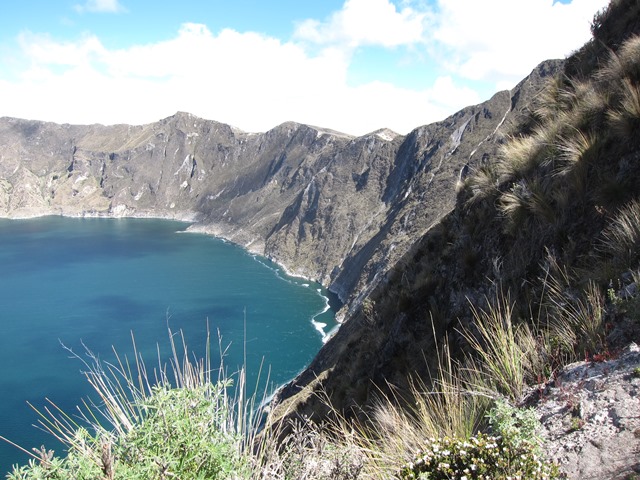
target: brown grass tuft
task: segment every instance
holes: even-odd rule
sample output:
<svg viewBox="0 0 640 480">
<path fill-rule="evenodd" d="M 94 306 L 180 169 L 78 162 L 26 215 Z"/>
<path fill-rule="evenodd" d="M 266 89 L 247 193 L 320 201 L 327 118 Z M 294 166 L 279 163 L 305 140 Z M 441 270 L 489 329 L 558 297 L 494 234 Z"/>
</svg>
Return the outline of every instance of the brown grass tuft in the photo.
<svg viewBox="0 0 640 480">
<path fill-rule="evenodd" d="M 633 83 L 627 79 L 623 79 L 620 89 L 621 98 L 617 107 L 608 112 L 608 118 L 609 124 L 613 132 L 620 138 L 625 140 L 630 139 L 635 140 L 640 130 L 640 85 Z"/>
<path fill-rule="evenodd" d="M 605 253 L 614 257 L 615 261 L 621 265 L 634 265 L 640 257 L 640 200 L 634 200 L 630 202 L 618 212 L 609 225 L 603 232 L 602 241 L 600 249 Z"/>
</svg>

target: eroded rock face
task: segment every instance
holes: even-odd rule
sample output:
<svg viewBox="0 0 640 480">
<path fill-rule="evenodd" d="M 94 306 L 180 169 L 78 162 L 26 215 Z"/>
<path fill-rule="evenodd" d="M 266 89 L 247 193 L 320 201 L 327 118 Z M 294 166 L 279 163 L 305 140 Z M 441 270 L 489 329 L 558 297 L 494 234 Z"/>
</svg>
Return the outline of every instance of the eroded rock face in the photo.
<svg viewBox="0 0 640 480">
<path fill-rule="evenodd" d="M 405 137 L 385 129 L 357 138 L 332 131 L 289 122 L 260 135 L 242 132 L 227 125 L 181 113 L 155 123 L 141 126 L 64 125 L 8 118 L 0 118 L 0 216 L 13 218 L 57 214 L 76 216 L 146 216 L 195 221 L 193 228 L 219 235 L 283 264 L 290 272 L 320 281 L 352 304 L 373 288 L 382 274 L 406 252 L 418 237 L 455 205 L 455 185 L 463 173 L 478 166 L 493 155 L 501 138 L 501 126 L 517 114 L 520 103 L 540 87 L 541 79 L 558 69 L 558 62 L 546 62 L 512 92 L 501 92 L 481 105 L 465 108 L 444 121 L 418 128 Z"/>
<path fill-rule="evenodd" d="M 601 362 L 578 362 L 565 367 L 562 373 L 542 392 L 536 406 L 536 410 L 543 426 L 542 436 L 545 441 L 544 447 L 548 458 L 558 463 L 569 479 L 625 479 L 640 475 L 640 347 L 633 343 L 619 358 Z"/>
</svg>

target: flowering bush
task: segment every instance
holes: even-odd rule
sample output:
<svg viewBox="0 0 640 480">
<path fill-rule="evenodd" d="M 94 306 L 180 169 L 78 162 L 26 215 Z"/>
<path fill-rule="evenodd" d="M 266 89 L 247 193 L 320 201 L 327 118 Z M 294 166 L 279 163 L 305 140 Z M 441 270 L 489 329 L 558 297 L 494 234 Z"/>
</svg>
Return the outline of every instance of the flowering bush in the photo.
<svg viewBox="0 0 640 480">
<path fill-rule="evenodd" d="M 467 440 L 452 439 L 446 438 L 429 440 L 425 449 L 416 453 L 414 459 L 400 470 L 398 478 L 402 480 L 422 479 L 427 480 L 474 480 L 478 479 L 505 480 L 540 480 L 557 478 L 558 474 L 556 466 L 543 460 L 536 452 L 533 445 L 526 443 L 516 446 L 500 437 L 479 434 Z"/>
<path fill-rule="evenodd" d="M 542 440 L 537 433 L 541 427 L 533 408 L 519 408 L 512 406 L 504 400 L 498 400 L 487 414 L 492 433 L 502 438 L 512 446 L 519 448 L 525 443 L 530 445 L 533 449 L 534 453 L 541 453 Z"/>
</svg>

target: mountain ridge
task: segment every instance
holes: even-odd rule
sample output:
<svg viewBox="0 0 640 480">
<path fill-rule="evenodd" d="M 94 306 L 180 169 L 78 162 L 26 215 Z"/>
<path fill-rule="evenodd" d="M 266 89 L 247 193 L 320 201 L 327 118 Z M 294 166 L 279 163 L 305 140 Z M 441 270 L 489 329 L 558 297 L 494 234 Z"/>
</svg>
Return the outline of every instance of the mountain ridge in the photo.
<svg viewBox="0 0 640 480">
<path fill-rule="evenodd" d="M 0 215 L 7 218 L 51 214 L 78 216 L 155 216 L 195 222 L 192 229 L 215 234 L 284 265 L 291 273 L 319 281 L 340 296 L 344 303 L 354 300 L 375 283 L 376 274 L 395 262 L 411 243 L 411 236 L 433 224 L 455 201 L 454 187 L 463 169 L 475 168 L 482 158 L 495 154 L 495 133 L 507 116 L 517 113 L 510 104 L 533 94 L 526 81 L 511 92 L 500 92 L 482 104 L 461 110 L 444 121 L 419 127 L 405 136 L 383 128 L 358 137 L 288 121 L 263 133 L 247 133 L 225 124 L 181 112 L 148 125 L 65 125 L 3 117 L 0 121 Z M 560 63 L 551 61 L 534 70 L 529 83 L 536 84 Z"/>
<path fill-rule="evenodd" d="M 536 405 L 543 413 L 548 389 L 582 398 L 579 408 L 594 409 L 601 389 L 554 381 L 569 361 L 586 360 L 585 368 L 592 372 L 594 364 L 613 358 L 640 337 L 638 317 L 640 188 L 639 100 L 640 70 L 640 3 L 635 0 L 617 0 L 594 18 L 593 39 L 568 59 L 540 92 L 524 100 L 514 91 L 510 102 L 527 104 L 518 114 L 504 120 L 494 135 L 505 135 L 499 153 L 469 167 L 468 175 L 461 174 L 455 205 L 414 241 L 411 247 L 348 314 L 348 319 L 302 373 L 278 393 L 274 417 L 310 419 L 320 422 L 343 414 L 376 424 L 378 408 L 386 401 L 411 404 L 416 382 L 424 395 L 448 395 L 437 373 L 448 357 L 457 366 L 458 380 L 475 371 L 469 338 L 483 338 L 478 344 L 490 350 L 493 338 L 477 333 L 492 320 L 507 326 L 514 338 L 533 331 L 532 339 L 513 359 L 500 350 L 497 361 L 519 362 L 520 354 L 537 356 L 531 372 L 521 377 L 538 395 Z M 596 417 L 574 414 L 574 425 L 589 425 L 587 437 L 604 460 L 608 454 L 600 439 L 613 438 L 625 443 L 616 457 L 625 459 L 618 464 L 595 465 L 585 459 L 565 428 L 572 421 L 565 405 L 562 416 L 540 418 L 546 429 L 556 432 L 548 447 L 573 479 L 587 472 L 594 478 L 620 478 L 637 470 L 638 441 L 621 440 L 637 429 L 637 423 L 612 432 Z M 615 409 L 635 408 L 635 399 Z M 628 376 L 624 388 L 637 388 Z"/>
</svg>

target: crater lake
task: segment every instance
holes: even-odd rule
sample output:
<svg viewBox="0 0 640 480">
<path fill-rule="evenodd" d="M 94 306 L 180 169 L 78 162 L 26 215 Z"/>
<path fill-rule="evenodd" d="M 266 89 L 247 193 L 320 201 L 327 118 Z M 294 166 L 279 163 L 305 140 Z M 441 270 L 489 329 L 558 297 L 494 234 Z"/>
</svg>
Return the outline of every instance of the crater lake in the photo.
<svg viewBox="0 0 640 480">
<path fill-rule="evenodd" d="M 105 362 L 115 361 L 114 351 L 133 360 L 132 334 L 139 353 L 149 365 L 158 365 L 158 351 L 163 360 L 169 360 L 168 326 L 174 332 L 183 331 L 189 349 L 197 356 L 205 356 L 207 331 L 211 332 L 212 357 L 219 362 L 218 331 L 225 351 L 224 364 L 231 374 L 242 366 L 246 345 L 249 385 L 255 384 L 261 364 L 265 364 L 261 376 L 265 383 L 270 366 L 269 383 L 274 387 L 291 379 L 306 366 L 321 347 L 324 335 L 336 326 L 335 313 L 340 303 L 317 283 L 285 275 L 278 265 L 213 236 L 185 232 L 188 223 L 151 219 L 125 219 L 44 217 L 21 220 L 0 219 L 0 388 L 0 435 L 29 450 L 44 445 L 64 456 L 63 448 L 52 436 L 35 428 L 38 417 L 26 402 L 43 409 L 47 398 L 70 414 L 92 392 L 82 372 L 87 369 L 72 353 L 86 358 L 85 347 Z M 0 442 L 0 472 L 4 475 L 14 463 L 26 464 L 28 456 L 7 442 Z"/>
</svg>

